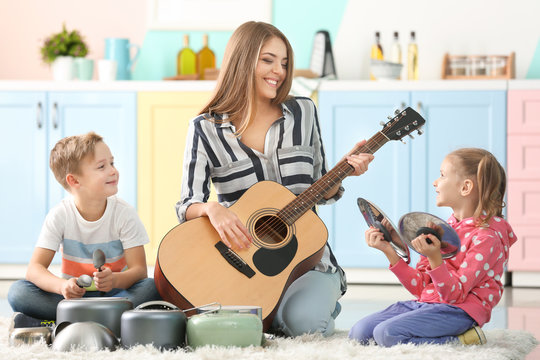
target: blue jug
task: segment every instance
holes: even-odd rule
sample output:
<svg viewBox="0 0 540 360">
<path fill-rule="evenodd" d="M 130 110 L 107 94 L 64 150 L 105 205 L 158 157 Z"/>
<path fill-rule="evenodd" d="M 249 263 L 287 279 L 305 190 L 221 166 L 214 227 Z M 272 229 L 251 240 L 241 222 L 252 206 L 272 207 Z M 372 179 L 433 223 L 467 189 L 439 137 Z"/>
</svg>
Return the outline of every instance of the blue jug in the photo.
<svg viewBox="0 0 540 360">
<path fill-rule="evenodd" d="M 131 80 L 131 69 L 139 55 L 140 47 L 134 44 L 130 44 L 129 39 L 123 38 L 105 38 L 105 59 L 114 60 L 117 62 L 117 73 L 116 80 Z M 132 47 L 136 49 L 135 55 L 131 58 L 130 54 L 130 50 Z"/>
</svg>

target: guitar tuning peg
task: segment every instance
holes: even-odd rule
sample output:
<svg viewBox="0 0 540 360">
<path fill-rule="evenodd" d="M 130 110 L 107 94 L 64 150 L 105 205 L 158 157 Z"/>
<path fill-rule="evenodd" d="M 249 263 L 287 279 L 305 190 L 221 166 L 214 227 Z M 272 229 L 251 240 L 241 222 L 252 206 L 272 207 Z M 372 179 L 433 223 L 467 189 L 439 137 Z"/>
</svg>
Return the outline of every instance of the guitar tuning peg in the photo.
<svg viewBox="0 0 540 360">
<path fill-rule="evenodd" d="M 417 133 L 418 135 L 422 135 L 424 133 L 423 130 L 419 129 L 418 128 Z"/>
<path fill-rule="evenodd" d="M 402 139 L 399 140 L 404 144 L 406 144 L 406 142 Z"/>
<path fill-rule="evenodd" d="M 394 118 L 391 116 L 387 116 L 388 121 L 389 120 L 392 120 Z"/>
<path fill-rule="evenodd" d="M 411 134 L 407 135 L 412 139 L 414 139 L 414 136 Z"/>
<path fill-rule="evenodd" d="M 379 124 L 384 127 L 386 125 L 384 121 L 381 121 Z"/>
<path fill-rule="evenodd" d="M 398 110 L 397 108 L 394 112 L 395 115 L 398 115 L 400 112 L 399 108 Z"/>
</svg>

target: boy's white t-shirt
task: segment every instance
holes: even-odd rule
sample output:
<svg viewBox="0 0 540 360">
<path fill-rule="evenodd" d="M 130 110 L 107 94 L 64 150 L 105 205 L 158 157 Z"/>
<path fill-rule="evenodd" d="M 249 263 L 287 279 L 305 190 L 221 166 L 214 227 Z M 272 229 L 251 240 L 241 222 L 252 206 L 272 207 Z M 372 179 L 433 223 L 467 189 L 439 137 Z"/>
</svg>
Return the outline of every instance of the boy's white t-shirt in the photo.
<svg viewBox="0 0 540 360">
<path fill-rule="evenodd" d="M 101 249 L 106 255 L 106 265 L 114 272 L 124 271 L 126 267 L 126 263 L 123 250 L 149 243 L 149 239 L 145 229 L 135 209 L 129 204 L 116 196 L 107 197 L 107 205 L 103 215 L 98 221 L 87 221 L 80 214 L 76 207 L 73 197 L 69 196 L 49 211 L 42 228 L 36 247 L 58 251 L 62 248 L 62 276 L 66 278 L 77 277 L 83 274 L 91 275 L 95 270 L 93 263 L 93 254 L 96 249 Z"/>
</svg>

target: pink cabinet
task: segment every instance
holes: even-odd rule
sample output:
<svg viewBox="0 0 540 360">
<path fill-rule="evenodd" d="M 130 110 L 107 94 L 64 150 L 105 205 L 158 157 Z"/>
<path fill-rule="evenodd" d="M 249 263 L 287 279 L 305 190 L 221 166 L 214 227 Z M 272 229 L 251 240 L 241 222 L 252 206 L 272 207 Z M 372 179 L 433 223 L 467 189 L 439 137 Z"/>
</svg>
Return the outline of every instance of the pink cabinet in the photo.
<svg viewBox="0 0 540 360">
<path fill-rule="evenodd" d="M 509 90 L 508 95 L 508 126 L 507 131 L 508 137 L 507 150 L 508 200 L 508 219 L 519 239 L 510 252 L 510 257 L 508 267 L 509 271 L 540 271 L 540 90 Z"/>
</svg>

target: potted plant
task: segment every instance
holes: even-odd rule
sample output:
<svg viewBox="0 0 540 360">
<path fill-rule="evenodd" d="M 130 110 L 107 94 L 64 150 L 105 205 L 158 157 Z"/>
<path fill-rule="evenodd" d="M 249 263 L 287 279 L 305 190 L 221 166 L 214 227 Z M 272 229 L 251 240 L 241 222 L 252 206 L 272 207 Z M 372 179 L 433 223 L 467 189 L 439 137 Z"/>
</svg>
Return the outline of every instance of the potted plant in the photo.
<svg viewBox="0 0 540 360">
<path fill-rule="evenodd" d="M 88 52 L 88 48 L 83 38 L 77 30 L 69 31 L 66 28 L 65 23 L 63 26 L 62 31 L 47 38 L 40 50 L 44 62 L 52 66 L 54 80 L 70 80 L 74 78 L 74 57 L 85 57 Z"/>
</svg>

